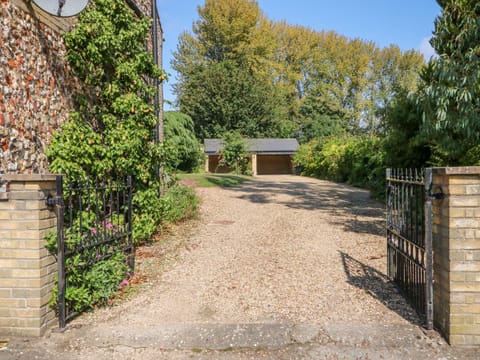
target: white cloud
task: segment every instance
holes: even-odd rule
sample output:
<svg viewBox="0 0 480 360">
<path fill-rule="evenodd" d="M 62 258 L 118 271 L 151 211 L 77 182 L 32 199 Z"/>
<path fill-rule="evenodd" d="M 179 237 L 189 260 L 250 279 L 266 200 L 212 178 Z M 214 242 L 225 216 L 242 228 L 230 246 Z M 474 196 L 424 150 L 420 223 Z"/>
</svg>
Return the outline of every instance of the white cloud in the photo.
<svg viewBox="0 0 480 360">
<path fill-rule="evenodd" d="M 438 56 L 437 55 L 435 51 L 432 47 L 429 42 L 430 38 L 424 38 L 421 42 L 418 48 L 418 51 L 423 54 L 424 58 L 428 61 L 432 56 L 434 57 Z"/>
</svg>

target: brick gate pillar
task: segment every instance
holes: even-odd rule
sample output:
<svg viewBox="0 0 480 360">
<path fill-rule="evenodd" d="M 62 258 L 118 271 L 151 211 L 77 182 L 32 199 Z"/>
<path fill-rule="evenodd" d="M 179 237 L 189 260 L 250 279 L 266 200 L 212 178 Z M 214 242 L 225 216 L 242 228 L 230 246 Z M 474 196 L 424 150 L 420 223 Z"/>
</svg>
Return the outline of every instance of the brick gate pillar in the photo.
<svg viewBox="0 0 480 360">
<path fill-rule="evenodd" d="M 40 336 L 55 319 L 54 311 L 48 306 L 56 275 L 56 261 L 45 248 L 44 238 L 48 230 L 56 227 L 56 217 L 53 211 L 47 207 L 46 200 L 49 194 L 55 195 L 55 175 L 4 175 L 3 179 L 7 181 L 7 185 L 0 193 L 0 334 L 7 335 L 34 336 Z"/>
<path fill-rule="evenodd" d="M 434 261 L 434 319 L 435 325 L 444 335 L 451 345 L 480 346 L 480 167 L 433 168 L 433 180 L 432 193 L 444 192 L 443 199 L 433 200 L 433 239 Z"/>
</svg>

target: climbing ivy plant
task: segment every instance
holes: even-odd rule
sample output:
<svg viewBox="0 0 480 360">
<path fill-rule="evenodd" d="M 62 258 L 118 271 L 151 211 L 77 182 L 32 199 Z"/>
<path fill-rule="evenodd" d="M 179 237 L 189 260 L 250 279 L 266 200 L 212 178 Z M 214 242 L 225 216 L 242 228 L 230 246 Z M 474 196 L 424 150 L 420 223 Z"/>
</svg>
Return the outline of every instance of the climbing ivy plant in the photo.
<svg viewBox="0 0 480 360">
<path fill-rule="evenodd" d="M 132 175 L 135 189 L 134 202 L 135 209 L 134 238 L 140 239 L 149 237 L 160 220 L 158 210 L 158 169 L 165 154 L 162 145 L 154 142 L 157 119 L 153 107 L 153 98 L 155 91 L 152 79 L 165 80 L 165 74 L 155 63 L 152 54 L 146 47 L 149 34 L 150 18 L 138 18 L 123 0 L 93 0 L 87 9 L 80 14 L 78 23 L 64 37 L 66 48 L 66 58 L 74 74 L 83 86 L 82 91 L 75 95 L 76 106 L 69 119 L 53 137 L 47 152 L 50 162 L 50 171 L 65 174 L 70 177 L 89 177 L 97 178 Z"/>
</svg>

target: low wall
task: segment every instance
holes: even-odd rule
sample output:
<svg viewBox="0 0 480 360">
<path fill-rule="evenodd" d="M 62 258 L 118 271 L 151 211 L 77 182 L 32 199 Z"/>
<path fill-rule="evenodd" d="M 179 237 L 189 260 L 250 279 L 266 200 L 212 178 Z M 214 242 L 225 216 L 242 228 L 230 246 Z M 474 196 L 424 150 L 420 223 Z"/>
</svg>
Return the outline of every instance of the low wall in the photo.
<svg viewBox="0 0 480 360">
<path fill-rule="evenodd" d="M 53 211 L 47 207 L 46 200 L 49 195 L 55 195 L 55 175 L 5 175 L 4 180 L 8 181 L 7 185 L 0 194 L 0 335 L 40 336 L 55 319 L 55 312 L 48 306 L 55 281 L 57 268 L 55 258 L 49 254 L 45 247 L 44 238 L 48 230 L 56 227 L 56 217 Z"/>
</svg>

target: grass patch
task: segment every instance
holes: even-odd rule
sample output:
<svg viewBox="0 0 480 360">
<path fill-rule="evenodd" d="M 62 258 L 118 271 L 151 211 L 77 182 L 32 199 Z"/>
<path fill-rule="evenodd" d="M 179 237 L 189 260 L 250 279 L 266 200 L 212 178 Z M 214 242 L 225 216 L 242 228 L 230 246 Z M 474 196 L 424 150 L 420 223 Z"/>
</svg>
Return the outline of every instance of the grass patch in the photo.
<svg viewBox="0 0 480 360">
<path fill-rule="evenodd" d="M 179 180 L 187 184 L 193 184 L 197 187 L 213 187 L 211 186 L 227 187 L 236 186 L 246 181 L 251 179 L 251 177 L 242 175 L 228 174 L 221 174 L 199 173 L 194 173 L 192 174 L 178 174 Z"/>
</svg>

